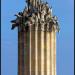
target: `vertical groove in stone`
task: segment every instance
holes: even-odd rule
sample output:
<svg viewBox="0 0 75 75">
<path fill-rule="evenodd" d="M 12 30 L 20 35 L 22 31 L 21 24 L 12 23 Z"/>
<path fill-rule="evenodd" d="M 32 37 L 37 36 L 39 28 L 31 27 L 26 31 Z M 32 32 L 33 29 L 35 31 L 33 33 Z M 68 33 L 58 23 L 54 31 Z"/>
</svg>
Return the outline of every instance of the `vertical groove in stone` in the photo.
<svg viewBox="0 0 75 75">
<path fill-rule="evenodd" d="M 22 42 L 22 75 L 24 75 L 24 32 L 22 32 L 22 40 L 21 38 Z"/>
<path fill-rule="evenodd" d="M 47 39 L 47 75 L 50 75 L 50 32 L 47 32 L 46 37 L 47 37 L 46 41 Z"/>
<path fill-rule="evenodd" d="M 54 58 L 54 75 L 55 75 L 55 32 L 53 30 L 54 38 L 54 43 L 53 41 L 54 45 L 54 54 L 53 52 Z"/>
<path fill-rule="evenodd" d="M 38 31 L 36 26 L 35 31 L 35 75 L 38 75 L 38 42 L 37 44 L 38 38 Z"/>
<path fill-rule="evenodd" d="M 41 75 L 44 75 L 44 31 L 41 31 Z"/>
<path fill-rule="evenodd" d="M 35 31 L 32 29 L 35 29 L 34 26 L 31 26 L 31 30 L 32 28 L 31 33 L 31 75 L 35 75 Z"/>
<path fill-rule="evenodd" d="M 38 75 L 41 75 L 41 32 L 42 31 L 38 30 Z M 40 29 L 40 28 L 39 27 L 39 29 Z"/>
<path fill-rule="evenodd" d="M 18 41 L 18 46 L 19 50 L 18 55 L 19 56 L 18 61 L 19 73 L 19 75 L 24 75 L 24 45 L 23 36 L 23 32 L 19 32 L 18 30 L 18 38 L 19 36 Z"/>
<path fill-rule="evenodd" d="M 54 75 L 56 75 L 56 34 L 54 29 Z"/>
<path fill-rule="evenodd" d="M 45 30 L 44 35 L 44 75 L 47 75 L 47 67 L 46 69 L 47 62 L 47 58 L 46 60 L 47 56 L 47 49 L 46 42 L 47 42 L 46 38 L 46 34 L 47 32 Z"/>
<path fill-rule="evenodd" d="M 24 61 L 23 56 L 24 56 L 23 51 L 23 32 L 21 32 L 21 39 L 22 37 L 21 42 L 21 60 L 22 64 L 21 65 L 21 69 L 22 75 L 24 74 L 24 63 L 23 59 Z"/>
<path fill-rule="evenodd" d="M 53 31 L 53 56 L 52 54 L 53 58 L 53 75 L 56 75 L 56 34 L 54 29 Z"/>
<path fill-rule="evenodd" d="M 57 75 L 56 63 L 56 53 L 57 55 L 56 50 L 56 31 L 55 33 L 55 75 Z"/>
<path fill-rule="evenodd" d="M 27 48 L 28 52 L 27 50 L 28 54 L 27 52 L 28 56 L 27 54 L 28 58 L 28 75 L 30 75 L 30 70 L 29 72 L 30 65 L 29 61 L 30 62 L 29 58 L 30 60 L 30 47 L 29 49 L 30 42 L 29 38 L 30 36 L 30 32 L 28 30 L 27 35 L 27 42 L 28 40 Z"/>
<path fill-rule="evenodd" d="M 24 74 L 27 75 L 27 56 L 28 58 L 27 53 L 27 33 L 25 31 L 24 36 L 24 65 L 25 63 L 24 67 L 25 65 L 25 70 Z"/>
<path fill-rule="evenodd" d="M 51 35 L 51 56 L 52 62 L 51 67 L 52 65 L 51 70 L 52 68 L 52 75 L 53 75 L 53 32 L 52 30 Z"/>
<path fill-rule="evenodd" d="M 20 52 L 21 48 L 21 31 L 20 33 L 18 28 L 18 75 L 22 75 L 21 72 L 21 50 Z"/>
<path fill-rule="evenodd" d="M 51 45 L 52 43 L 52 49 L 51 47 L 52 51 L 51 49 L 52 55 L 52 75 L 54 75 L 54 34 L 52 30 L 51 34 L 52 38 L 51 36 L 51 42 L 52 40 Z"/>
<path fill-rule="evenodd" d="M 28 63 L 30 62 L 29 59 L 30 58 L 29 49 L 30 40 L 29 39 L 30 35 L 29 31 L 26 31 L 22 34 L 24 34 L 24 67 L 25 67 L 24 71 L 24 75 L 29 75 L 30 74 L 29 69 L 30 64 Z"/>
<path fill-rule="evenodd" d="M 30 66 L 30 70 L 28 71 L 30 71 L 30 75 L 31 75 L 31 25 L 30 27 L 30 59 L 29 57 L 30 63 L 29 61 Z"/>
<path fill-rule="evenodd" d="M 57 73 L 56 69 L 57 71 L 56 66 L 56 31 L 55 33 L 55 75 L 57 75 L 56 71 Z"/>
<path fill-rule="evenodd" d="M 52 58 L 51 47 L 52 46 L 51 41 L 52 37 L 51 39 L 51 31 L 50 33 L 50 75 L 52 75 Z"/>
</svg>

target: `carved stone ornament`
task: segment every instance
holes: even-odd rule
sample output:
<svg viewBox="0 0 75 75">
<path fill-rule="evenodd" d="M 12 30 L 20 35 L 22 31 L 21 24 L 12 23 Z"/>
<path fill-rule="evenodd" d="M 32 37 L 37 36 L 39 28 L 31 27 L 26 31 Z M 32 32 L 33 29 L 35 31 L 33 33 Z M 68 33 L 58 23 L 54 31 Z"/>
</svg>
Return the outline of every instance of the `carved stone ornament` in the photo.
<svg viewBox="0 0 75 75">
<path fill-rule="evenodd" d="M 50 8 L 49 7 L 47 3 L 42 3 L 40 4 L 40 7 L 36 8 L 36 7 L 30 5 L 29 9 L 28 7 L 25 7 L 25 8 L 23 12 L 20 12 L 14 16 L 17 16 L 16 20 L 12 20 L 11 22 L 12 22 L 12 29 L 14 29 L 15 27 L 19 27 L 19 30 L 23 30 L 23 31 L 29 29 L 29 26 L 35 26 L 34 28 L 34 31 L 36 27 L 38 27 L 37 29 L 40 30 L 38 29 L 39 28 L 38 26 L 40 26 L 42 31 L 43 30 L 44 32 L 46 29 L 47 31 L 51 31 L 53 25 L 55 25 L 56 27 L 54 27 L 56 30 L 59 31 L 59 25 L 58 25 L 58 21 L 56 16 L 52 16 L 52 9 Z M 46 24 L 47 26 L 45 26 Z M 47 29 L 45 27 L 47 27 Z M 38 26 L 35 25 L 38 25 Z M 40 10 L 40 9 L 42 9 Z M 39 6 L 39 5 L 38 6 Z"/>
</svg>

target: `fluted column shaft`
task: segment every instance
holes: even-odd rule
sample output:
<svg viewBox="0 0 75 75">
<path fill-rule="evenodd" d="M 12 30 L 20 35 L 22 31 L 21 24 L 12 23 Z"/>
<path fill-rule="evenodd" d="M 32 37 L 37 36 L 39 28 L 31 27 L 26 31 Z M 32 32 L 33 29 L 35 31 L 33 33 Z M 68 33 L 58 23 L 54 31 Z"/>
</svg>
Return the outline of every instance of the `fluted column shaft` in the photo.
<svg viewBox="0 0 75 75">
<path fill-rule="evenodd" d="M 18 71 L 19 75 L 56 75 L 56 34 L 55 30 L 52 30 L 52 32 L 47 31 L 43 31 L 37 27 L 37 28 L 33 26 L 30 26 L 29 31 L 25 32 L 19 32 L 18 35 L 19 33 L 18 39 L 19 37 L 19 43 L 18 41 L 19 45 L 18 44 L 19 52 L 19 58 L 18 56 L 19 61 L 17 62 L 19 62 L 18 67 L 19 65 Z"/>
<path fill-rule="evenodd" d="M 52 74 L 52 75 L 56 75 L 56 33 L 54 29 L 51 33 L 51 56 L 52 62 L 51 60 L 52 65 L 51 63 L 52 68 L 51 66 Z"/>
</svg>

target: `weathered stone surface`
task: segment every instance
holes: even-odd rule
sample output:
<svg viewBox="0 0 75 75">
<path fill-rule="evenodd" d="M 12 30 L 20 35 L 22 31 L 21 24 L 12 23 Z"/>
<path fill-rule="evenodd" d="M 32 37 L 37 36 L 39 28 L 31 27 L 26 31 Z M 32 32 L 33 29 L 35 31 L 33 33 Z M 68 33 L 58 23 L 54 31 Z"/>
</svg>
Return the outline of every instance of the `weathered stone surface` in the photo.
<svg viewBox="0 0 75 75">
<path fill-rule="evenodd" d="M 28 6 L 29 7 L 27 7 L 22 11 L 24 12 L 20 12 L 14 16 L 18 17 L 15 19 L 17 20 L 13 20 L 11 21 L 12 23 L 12 29 L 15 29 L 13 28 L 18 27 L 18 75 L 56 75 L 56 31 L 59 31 L 59 27 L 57 17 L 52 15 L 52 8 L 49 8 L 48 3 L 41 2 L 41 0 L 27 0 Z"/>
</svg>

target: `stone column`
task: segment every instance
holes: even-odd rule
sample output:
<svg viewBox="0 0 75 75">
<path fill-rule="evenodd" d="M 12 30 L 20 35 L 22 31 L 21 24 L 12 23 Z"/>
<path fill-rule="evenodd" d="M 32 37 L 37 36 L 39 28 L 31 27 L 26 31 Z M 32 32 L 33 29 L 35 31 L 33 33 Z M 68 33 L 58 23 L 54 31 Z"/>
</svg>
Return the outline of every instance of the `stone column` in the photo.
<svg viewBox="0 0 75 75">
<path fill-rule="evenodd" d="M 18 31 L 18 75 L 29 75 L 29 61 L 30 63 L 29 58 L 30 54 L 29 53 L 29 40 L 30 42 L 29 38 L 29 34 L 30 35 L 28 30 L 28 32 L 24 31 Z"/>
<path fill-rule="evenodd" d="M 22 39 L 21 35 L 22 37 L 21 32 L 18 31 L 18 75 L 22 75 L 22 49 L 21 51 L 22 47 L 22 40 L 20 39 Z"/>
<path fill-rule="evenodd" d="M 38 75 L 38 24 L 36 22 L 35 31 L 35 75 Z"/>
<path fill-rule="evenodd" d="M 30 29 L 30 58 L 29 61 L 30 59 L 29 65 L 30 63 L 30 70 L 29 68 L 30 74 L 31 75 L 31 25 L 29 29 Z"/>
<path fill-rule="evenodd" d="M 41 28 L 42 27 L 38 26 L 38 42 L 37 40 L 38 44 L 38 75 L 41 75 Z"/>
<path fill-rule="evenodd" d="M 35 29 L 34 31 L 35 27 L 33 26 L 31 26 L 31 75 L 35 75 L 35 64 L 36 66 L 35 61 L 35 39 L 36 41 L 35 36 Z"/>
<path fill-rule="evenodd" d="M 54 75 L 56 75 L 56 31 L 54 29 Z"/>
<path fill-rule="evenodd" d="M 51 39 L 50 41 L 50 33 L 51 32 L 47 31 L 46 35 L 47 39 L 46 37 L 47 43 L 47 75 L 50 75 L 50 65 L 51 67 L 50 62 L 51 61 L 50 56 L 51 56 L 50 53 L 51 48 L 50 47 L 51 44 L 50 43 Z"/>
<path fill-rule="evenodd" d="M 30 27 L 29 31 L 18 32 L 18 46 L 19 50 L 18 55 L 18 71 L 19 75 L 56 75 L 56 32 L 53 28 L 52 32 L 46 31 L 41 30 L 41 27 L 30 26 Z"/>
<path fill-rule="evenodd" d="M 51 61 L 52 65 L 52 75 L 56 75 L 56 34 L 55 30 L 52 30 L 51 35 L 51 55 L 52 63 Z"/>
<path fill-rule="evenodd" d="M 24 59 L 23 59 L 24 60 L 24 75 L 30 75 L 30 72 L 29 69 L 30 69 L 30 60 L 29 59 L 30 59 L 30 33 L 29 30 L 28 31 L 25 31 L 23 32 L 24 38 L 22 39 L 24 43 L 24 49 L 23 49 L 24 50 L 24 57 L 23 57 Z M 23 39 L 24 39 L 24 40 Z"/>
<path fill-rule="evenodd" d="M 47 36 L 47 31 L 44 31 L 44 75 L 47 75 L 47 39 L 46 34 Z"/>
<path fill-rule="evenodd" d="M 41 75 L 44 75 L 44 32 L 45 31 L 41 30 Z M 43 26 L 45 25 L 40 25 Z"/>
</svg>

